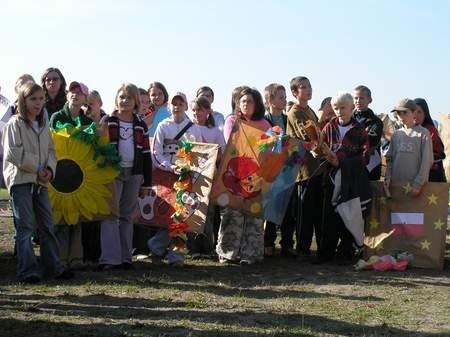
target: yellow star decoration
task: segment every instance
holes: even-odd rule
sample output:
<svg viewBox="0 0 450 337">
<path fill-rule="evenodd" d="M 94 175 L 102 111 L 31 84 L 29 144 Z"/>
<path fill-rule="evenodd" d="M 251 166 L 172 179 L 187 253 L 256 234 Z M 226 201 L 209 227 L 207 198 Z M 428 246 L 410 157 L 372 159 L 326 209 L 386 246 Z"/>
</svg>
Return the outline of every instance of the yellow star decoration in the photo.
<svg viewBox="0 0 450 337">
<path fill-rule="evenodd" d="M 425 239 L 426 240 L 424 240 L 420 242 L 421 248 L 423 250 L 429 250 L 430 248 L 431 242 L 429 242 L 429 241 Z"/>
<path fill-rule="evenodd" d="M 383 196 L 383 197 L 378 198 L 380 199 L 380 203 L 384 205 L 386 205 L 387 201 L 387 198 Z"/>
<path fill-rule="evenodd" d="M 412 189 L 412 187 L 409 182 L 405 185 L 401 187 L 403 188 L 405 194 L 408 194 Z"/>
<path fill-rule="evenodd" d="M 435 223 L 434 221 L 434 227 L 435 225 L 434 229 L 438 230 L 442 230 L 443 225 L 445 224 L 441 219 L 440 217 Z"/>
<path fill-rule="evenodd" d="M 433 205 L 437 205 L 437 200 L 438 200 L 437 196 L 432 193 L 431 195 L 427 197 L 429 201 L 428 200 L 428 205 L 435 204 Z"/>
<path fill-rule="evenodd" d="M 375 219 L 373 219 L 369 222 L 370 226 L 371 231 L 372 230 L 375 230 L 379 228 L 380 223 L 376 220 L 378 219 L 373 218 Z"/>
</svg>

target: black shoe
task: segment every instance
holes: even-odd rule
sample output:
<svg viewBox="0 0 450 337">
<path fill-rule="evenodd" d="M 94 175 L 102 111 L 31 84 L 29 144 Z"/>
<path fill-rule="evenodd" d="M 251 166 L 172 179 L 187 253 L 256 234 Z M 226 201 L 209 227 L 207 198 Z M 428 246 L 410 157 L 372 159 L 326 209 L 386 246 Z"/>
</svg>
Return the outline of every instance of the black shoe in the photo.
<svg viewBox="0 0 450 337">
<path fill-rule="evenodd" d="M 351 257 L 343 256 L 337 256 L 336 259 L 336 264 L 342 266 L 350 265 L 353 264 L 352 258 Z"/>
<path fill-rule="evenodd" d="M 125 262 L 127 263 L 122 263 L 121 268 L 121 269 L 126 270 L 132 270 L 134 269 L 134 265 L 131 263 L 129 263 Z"/>
<path fill-rule="evenodd" d="M 297 255 L 297 251 L 292 248 L 283 249 L 285 248 L 281 249 L 280 255 L 287 258 L 296 258 L 298 254 Z"/>
<path fill-rule="evenodd" d="M 97 271 L 108 271 L 120 269 L 123 266 L 121 265 L 103 264 L 99 264 L 97 268 Z"/>
<path fill-rule="evenodd" d="M 20 281 L 20 282 L 28 284 L 36 284 L 40 282 L 41 281 L 40 277 L 36 276 L 32 275 L 34 276 L 31 276 L 27 277 Z"/>
<path fill-rule="evenodd" d="M 65 270 L 54 278 L 57 280 L 66 280 L 73 279 L 75 276 L 75 274 L 71 271 L 67 269 L 65 269 Z"/>
<path fill-rule="evenodd" d="M 312 260 L 311 263 L 312 264 L 318 265 L 323 264 L 329 263 L 333 261 L 333 257 L 322 256 L 318 256 L 318 257 Z"/>
</svg>

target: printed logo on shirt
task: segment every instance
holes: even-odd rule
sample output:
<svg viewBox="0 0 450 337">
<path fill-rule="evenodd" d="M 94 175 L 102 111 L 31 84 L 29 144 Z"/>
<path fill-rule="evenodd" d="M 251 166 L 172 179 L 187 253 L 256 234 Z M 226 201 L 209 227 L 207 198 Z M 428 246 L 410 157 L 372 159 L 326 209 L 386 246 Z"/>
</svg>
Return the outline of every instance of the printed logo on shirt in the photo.
<svg viewBox="0 0 450 337">
<path fill-rule="evenodd" d="M 411 142 L 401 142 L 399 145 L 399 152 L 404 152 L 409 153 L 414 152 L 414 144 Z"/>
<path fill-rule="evenodd" d="M 133 132 L 133 128 L 131 127 L 125 127 L 121 125 L 120 126 L 120 139 L 125 140 L 126 140 L 132 137 Z"/>
</svg>

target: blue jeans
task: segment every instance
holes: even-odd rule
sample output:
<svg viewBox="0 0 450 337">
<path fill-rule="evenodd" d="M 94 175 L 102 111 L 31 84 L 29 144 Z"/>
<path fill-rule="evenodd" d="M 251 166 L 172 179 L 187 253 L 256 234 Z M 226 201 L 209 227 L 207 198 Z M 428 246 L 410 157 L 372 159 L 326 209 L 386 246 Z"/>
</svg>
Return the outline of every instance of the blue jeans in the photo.
<svg viewBox="0 0 450 337">
<path fill-rule="evenodd" d="M 12 186 L 10 193 L 12 198 L 13 213 L 15 221 L 16 234 L 17 256 L 18 265 L 17 272 L 17 279 L 21 281 L 31 276 L 55 276 L 60 274 L 63 270 L 59 256 L 57 240 L 53 231 L 54 222 L 47 188 L 34 184 L 29 183 Z M 40 237 L 40 265 L 34 253 L 31 238 L 36 227 Z"/>
<path fill-rule="evenodd" d="M 178 251 L 175 251 L 169 247 L 173 239 L 169 236 L 169 232 L 167 228 L 160 228 L 154 236 L 148 240 L 148 246 L 151 253 L 159 257 L 166 257 L 169 264 L 180 262 L 184 262 L 184 254 Z"/>
</svg>

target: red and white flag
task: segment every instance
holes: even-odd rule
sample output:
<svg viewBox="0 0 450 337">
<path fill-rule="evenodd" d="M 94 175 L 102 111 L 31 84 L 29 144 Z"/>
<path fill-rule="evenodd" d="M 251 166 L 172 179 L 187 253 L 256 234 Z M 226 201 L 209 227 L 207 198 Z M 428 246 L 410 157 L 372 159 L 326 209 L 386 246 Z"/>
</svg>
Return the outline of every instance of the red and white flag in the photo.
<svg viewBox="0 0 450 337">
<path fill-rule="evenodd" d="M 417 213 L 391 212 L 391 224 L 394 231 L 393 235 L 400 236 L 400 235 L 417 236 L 422 236 L 424 233 L 424 213 Z"/>
</svg>

